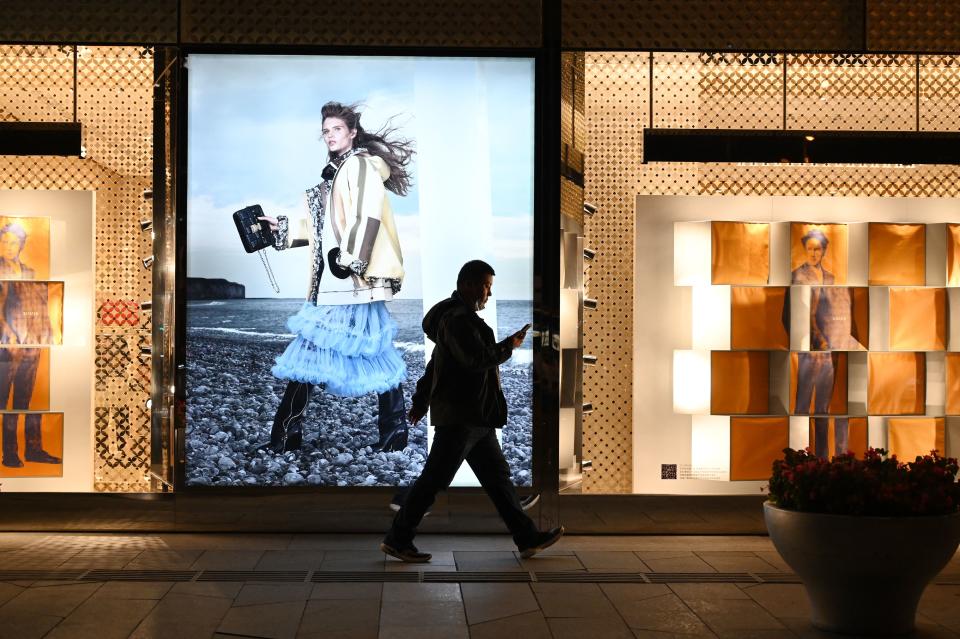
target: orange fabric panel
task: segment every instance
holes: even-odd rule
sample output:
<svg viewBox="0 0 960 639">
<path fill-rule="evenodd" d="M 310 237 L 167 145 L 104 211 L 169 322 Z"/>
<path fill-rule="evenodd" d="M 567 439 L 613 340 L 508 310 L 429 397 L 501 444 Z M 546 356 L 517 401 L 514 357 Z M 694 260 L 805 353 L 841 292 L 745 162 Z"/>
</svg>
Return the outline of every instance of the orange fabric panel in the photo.
<svg viewBox="0 0 960 639">
<path fill-rule="evenodd" d="M 789 331 L 783 320 L 789 321 L 789 314 L 785 308 L 788 292 L 788 287 L 731 287 L 731 348 L 739 349 L 789 350 Z"/>
<path fill-rule="evenodd" d="M 764 417 L 754 418 L 732 417 L 730 427 L 730 480 L 768 480 L 772 474 L 772 465 L 775 460 L 783 458 L 783 450 L 789 446 L 789 426 L 787 417 Z"/>
<path fill-rule="evenodd" d="M 790 379 L 790 414 L 846 414 L 848 405 L 848 358 L 846 352 L 792 352 L 790 359 L 791 372 Z M 818 397 L 818 391 L 830 393 L 830 401 L 826 411 L 819 409 L 822 405 Z M 801 372 L 801 360 L 805 362 Z"/>
<path fill-rule="evenodd" d="M 763 414 L 769 412 L 769 370 L 770 366 L 769 353 L 762 351 L 712 351 L 711 356 L 711 414 Z"/>
<path fill-rule="evenodd" d="M 846 284 L 848 275 L 848 230 L 846 224 L 822 224 L 795 222 L 791 224 L 791 270 L 793 283 L 814 285 L 821 284 Z M 810 239 L 815 239 L 820 250 L 818 255 L 811 251 Z M 825 248 L 822 247 L 817 232 L 823 235 L 827 244 Z M 813 231 L 806 244 L 802 239 Z"/>
<path fill-rule="evenodd" d="M 62 344 L 63 322 L 63 304 L 64 282 L 53 282 L 4 280 L 0 284 L 0 305 L 7 309 L 6 320 L 9 333 L 5 327 L 2 338 L 4 343 L 25 346 Z M 13 296 L 17 297 L 19 311 L 10 310 L 11 306 L 6 300 Z"/>
<path fill-rule="evenodd" d="M 868 389 L 867 410 L 870 415 L 922 414 L 925 410 L 925 367 L 926 361 L 924 353 L 904 353 L 870 352 L 868 356 Z"/>
<path fill-rule="evenodd" d="M 770 227 L 768 223 L 728 222 L 712 222 L 712 284 L 752 285 L 764 285 L 768 283 L 769 277 L 770 249 Z"/>
<path fill-rule="evenodd" d="M 25 432 L 24 413 L 18 413 L 17 432 L 18 454 L 24 465 L 20 468 L 12 468 L 0 464 L 0 477 L 61 477 L 63 473 L 63 465 L 32 462 L 25 459 Z M 41 448 L 51 455 L 63 459 L 63 413 L 44 413 L 41 418 Z"/>
<path fill-rule="evenodd" d="M 941 417 L 921 417 L 917 418 L 888 418 L 888 454 L 895 455 L 901 462 L 913 462 L 917 456 L 928 455 L 931 450 L 937 450 L 940 454 L 944 454 L 945 440 L 945 420 Z"/>
<path fill-rule="evenodd" d="M 947 340 L 947 296 L 945 288 L 910 288 L 890 287 L 889 292 L 889 332 L 890 350 L 924 351 L 929 350 L 945 350 Z"/>
<path fill-rule="evenodd" d="M 49 410 L 50 390 L 50 350 L 45 348 L 13 348 L 0 347 L 0 366 L 6 365 L 13 370 L 17 370 L 24 366 L 36 365 L 37 369 L 31 397 L 27 407 L 13 407 L 13 384 L 9 387 L 7 397 L 0 401 L 0 410 L 29 410 L 34 411 Z M 34 365 L 30 360 L 36 361 Z"/>
<path fill-rule="evenodd" d="M 810 350 L 866 350 L 869 346 L 869 289 L 865 287 L 812 287 L 810 303 Z"/>
<path fill-rule="evenodd" d="M 950 415 L 960 415 L 960 353 L 946 353 L 945 371 L 946 385 L 946 413 Z"/>
<path fill-rule="evenodd" d="M 868 284 L 876 285 L 922 286 L 926 284 L 925 271 L 925 224 L 903 224 L 869 223 L 869 265 Z"/>
<path fill-rule="evenodd" d="M 10 225 L 15 225 L 26 235 L 18 257 L 23 266 L 34 271 L 28 277 L 26 273 L 17 274 L 6 272 L 0 272 L 0 279 L 14 279 L 45 280 L 49 278 L 50 262 L 50 219 L 46 217 L 26 217 L 0 216 L 0 230 Z M 0 241 L 4 240 L 0 235 Z"/>
<path fill-rule="evenodd" d="M 947 279 L 947 286 L 960 286 L 960 224 L 946 224 Z"/>
<path fill-rule="evenodd" d="M 820 418 L 828 421 L 828 435 L 826 457 L 831 459 L 837 452 L 838 420 L 847 419 L 847 444 L 844 451 L 838 452 L 851 452 L 858 458 L 863 458 L 868 446 L 868 436 L 867 419 L 863 417 L 853 417 L 845 418 L 830 417 Z M 809 449 L 815 454 L 821 453 L 816 447 L 816 418 L 811 418 L 809 422 Z"/>
</svg>

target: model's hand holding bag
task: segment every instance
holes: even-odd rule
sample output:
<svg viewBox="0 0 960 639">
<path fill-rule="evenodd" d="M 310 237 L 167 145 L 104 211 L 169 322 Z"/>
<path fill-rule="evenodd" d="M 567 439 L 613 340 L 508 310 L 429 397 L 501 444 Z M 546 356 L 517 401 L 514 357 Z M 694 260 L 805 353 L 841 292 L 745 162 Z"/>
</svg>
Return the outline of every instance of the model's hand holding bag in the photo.
<svg viewBox="0 0 960 639">
<path fill-rule="evenodd" d="M 238 231 L 243 247 L 247 253 L 252 253 L 274 245 L 274 234 L 268 222 L 259 218 L 265 217 L 261 205 L 252 205 L 239 210 L 233 213 L 233 219 Z"/>
<path fill-rule="evenodd" d="M 260 251 L 275 244 L 275 235 L 264 215 L 261 205 L 255 204 L 236 211 L 232 216 L 245 251 L 249 253 L 258 252 L 267 274 L 272 287 L 275 292 L 279 293 L 279 288 L 268 261 L 264 253 Z"/>
</svg>

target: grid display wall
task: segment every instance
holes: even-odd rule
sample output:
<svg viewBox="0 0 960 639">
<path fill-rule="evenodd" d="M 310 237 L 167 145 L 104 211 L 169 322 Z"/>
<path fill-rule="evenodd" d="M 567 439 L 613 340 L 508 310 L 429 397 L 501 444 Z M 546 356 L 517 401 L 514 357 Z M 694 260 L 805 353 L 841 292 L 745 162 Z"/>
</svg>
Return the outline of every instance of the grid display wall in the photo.
<svg viewBox="0 0 960 639">
<path fill-rule="evenodd" d="M 140 352 L 151 345 L 151 315 L 139 309 L 140 301 L 151 299 L 151 273 L 140 261 L 152 253 L 151 235 L 140 231 L 139 220 L 152 218 L 152 204 L 143 193 L 152 188 L 153 118 L 153 50 L 142 47 L 79 47 L 77 77 L 77 118 L 82 124 L 86 159 L 42 156 L 0 156 L 0 189 L 87 190 L 96 191 L 96 253 L 95 302 L 96 314 L 95 408 L 91 426 L 94 430 L 94 491 L 139 492 L 151 488 L 147 478 L 150 462 L 150 416 L 146 406 L 151 387 L 151 355 Z M 73 47 L 23 45 L 0 47 L 0 121 L 70 121 L 73 113 Z"/>
<path fill-rule="evenodd" d="M 651 56 L 647 53 L 588 53 L 586 59 L 586 143 L 585 198 L 598 206 L 598 214 L 585 221 L 585 238 L 599 252 L 586 277 L 586 292 L 600 301 L 599 309 L 585 316 L 584 350 L 598 356 L 598 365 L 585 370 L 584 400 L 593 402 L 596 411 L 584 424 L 584 458 L 593 460 L 594 472 L 585 475 L 584 492 L 630 492 L 634 483 L 631 451 L 633 427 L 633 352 L 638 339 L 633 330 L 635 308 L 648 308 L 636 275 L 634 238 L 642 217 L 635 209 L 636 195 L 787 195 L 948 197 L 960 194 L 960 168 L 948 166 L 884 167 L 860 166 L 693 164 L 643 164 L 642 132 L 651 120 L 650 84 Z M 918 64 L 920 93 L 919 123 L 922 131 L 958 131 L 957 105 L 960 100 L 960 56 L 787 54 L 787 126 L 872 130 L 913 129 L 916 125 L 916 93 Z M 659 127 L 706 128 L 776 128 L 783 125 L 782 54 L 657 53 L 653 55 L 653 125 Z"/>
</svg>

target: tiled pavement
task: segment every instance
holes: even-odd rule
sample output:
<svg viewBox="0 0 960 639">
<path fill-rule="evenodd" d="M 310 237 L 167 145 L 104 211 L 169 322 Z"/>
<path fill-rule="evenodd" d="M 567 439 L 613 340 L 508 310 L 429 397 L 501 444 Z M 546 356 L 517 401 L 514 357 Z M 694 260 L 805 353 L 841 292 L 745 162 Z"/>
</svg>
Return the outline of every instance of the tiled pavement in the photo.
<svg viewBox="0 0 960 639">
<path fill-rule="evenodd" d="M 0 533 L 0 638 L 27 639 L 32 637 L 85 638 L 301 637 L 358 639 L 505 638 L 512 639 L 724 637 L 738 638 L 833 637 L 809 626 L 806 596 L 798 583 L 772 583 L 789 571 L 766 537 L 617 536 L 567 537 L 540 557 L 521 561 L 507 536 L 419 536 L 419 546 L 435 555 L 430 566 L 408 566 L 387 558 L 376 550 L 379 539 L 376 535 L 74 534 Z M 925 593 L 918 619 L 918 637 L 960 637 L 960 585 L 935 585 Z M 181 581 L 96 581 L 91 570 L 162 571 L 165 580 L 178 570 Z M 960 560 L 958 556 L 943 573 L 944 581 L 960 584 Z M 454 572 L 501 572 L 496 580 L 449 574 Z M 15 574 L 15 571 L 60 571 L 58 582 L 45 572 Z M 750 577 L 723 582 L 724 574 Z M 617 584 L 618 573 L 636 575 Z M 232 581 L 206 581 L 211 575 Z M 430 573 L 444 581 L 430 582 Z"/>
</svg>

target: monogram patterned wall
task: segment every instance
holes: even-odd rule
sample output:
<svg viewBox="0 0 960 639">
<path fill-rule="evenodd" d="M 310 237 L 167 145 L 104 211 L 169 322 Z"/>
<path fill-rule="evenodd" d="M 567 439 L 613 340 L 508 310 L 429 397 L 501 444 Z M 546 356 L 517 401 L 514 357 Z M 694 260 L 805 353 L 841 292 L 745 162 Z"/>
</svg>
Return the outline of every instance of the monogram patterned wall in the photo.
<svg viewBox="0 0 960 639">
<path fill-rule="evenodd" d="M 151 299 L 151 271 L 144 268 L 141 259 L 151 254 L 151 236 L 140 231 L 138 220 L 152 218 L 152 204 L 142 194 L 152 187 L 153 79 L 153 50 L 141 47 L 79 47 L 77 71 L 77 116 L 82 125 L 86 159 L 42 156 L 0 156 L 0 189 L 96 190 L 96 314 L 95 413 L 90 419 L 95 441 L 94 488 L 98 491 L 146 491 L 150 485 L 146 478 L 150 460 L 150 418 L 145 404 L 150 395 L 151 356 L 140 352 L 151 344 L 151 314 L 140 310 L 140 301 Z M 0 119 L 6 121 L 69 121 L 73 111 L 73 53 L 71 47 L 22 45 L 0 47 Z"/>
</svg>

